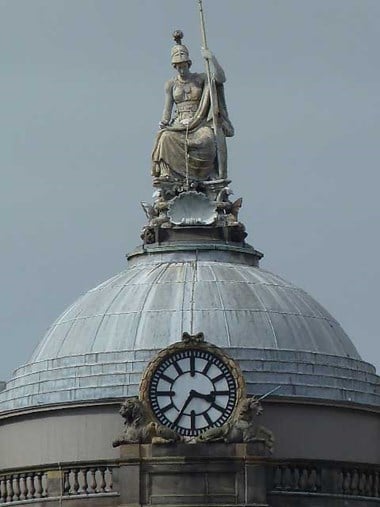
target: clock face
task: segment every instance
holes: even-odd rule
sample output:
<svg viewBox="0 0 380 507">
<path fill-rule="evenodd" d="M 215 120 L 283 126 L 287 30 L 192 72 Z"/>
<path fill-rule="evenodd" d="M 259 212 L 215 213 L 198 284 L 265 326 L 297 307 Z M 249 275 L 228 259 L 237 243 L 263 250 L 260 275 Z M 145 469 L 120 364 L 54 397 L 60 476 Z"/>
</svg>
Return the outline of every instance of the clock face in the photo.
<svg viewBox="0 0 380 507">
<path fill-rule="evenodd" d="M 206 350 L 198 349 L 183 349 L 168 356 L 161 361 L 151 377 L 149 388 L 149 398 L 153 413 L 160 423 L 173 429 L 183 436 L 194 436 L 211 427 L 219 427 L 226 422 L 234 410 L 237 399 L 237 389 L 234 377 L 224 361 L 214 354 Z"/>
</svg>

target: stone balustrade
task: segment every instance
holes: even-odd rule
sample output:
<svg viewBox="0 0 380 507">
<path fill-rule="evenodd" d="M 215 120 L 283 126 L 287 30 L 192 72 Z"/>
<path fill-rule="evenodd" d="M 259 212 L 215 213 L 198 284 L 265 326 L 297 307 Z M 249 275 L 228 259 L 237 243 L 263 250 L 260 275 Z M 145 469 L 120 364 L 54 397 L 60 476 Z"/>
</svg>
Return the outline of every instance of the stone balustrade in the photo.
<svg viewBox="0 0 380 507">
<path fill-rule="evenodd" d="M 6 474 L 0 476 L 0 503 L 9 503 L 17 501 L 21 501 L 45 498 L 48 496 L 47 487 L 47 473 L 44 471 L 31 471 L 29 472 L 25 472 Z"/>
<path fill-rule="evenodd" d="M 355 466 L 346 464 L 328 464 L 321 462 L 309 463 L 290 462 L 278 464 L 273 468 L 272 483 L 272 492 L 303 493 L 327 494 L 347 496 L 365 497 L 377 499 L 380 499 L 380 466 L 371 465 L 373 466 L 359 465 Z"/>
<path fill-rule="evenodd" d="M 267 476 L 269 504 L 275 507 L 279 505 L 288 505 L 283 499 L 288 496 L 291 505 L 291 499 L 305 497 L 305 503 L 299 503 L 295 505 L 307 505 L 311 497 L 315 499 L 315 505 L 329 505 L 328 498 L 354 498 L 358 505 L 379 504 L 380 494 L 380 465 L 374 465 L 322 462 L 324 461 L 277 461 L 264 457 L 259 460 Z M 115 506 L 123 500 L 123 488 L 119 489 L 119 477 L 122 477 L 122 470 L 126 462 L 117 462 L 56 464 L 29 470 L 10 470 L 0 471 L 0 505 L 32 503 L 39 505 L 48 501 L 54 505 L 60 505 L 62 501 L 75 500 L 75 504 L 87 498 L 103 498 L 107 506 Z M 147 467 L 162 467 L 165 459 L 161 462 L 156 456 L 156 466 L 151 463 Z M 322 503 L 317 503 L 319 497 Z"/>
<path fill-rule="evenodd" d="M 63 500 L 75 497 L 90 496 L 118 495 L 113 488 L 113 472 L 115 464 L 106 464 L 102 465 L 89 463 L 91 464 L 76 464 L 72 466 L 65 464 L 45 467 L 40 469 L 35 469 L 28 471 L 7 471 L 4 473 L 0 473 L 0 504 L 20 503 L 33 500 L 41 502 L 45 500 L 52 501 L 55 497 Z"/>
<path fill-rule="evenodd" d="M 113 483 L 112 468 L 107 466 L 85 466 L 83 467 L 76 467 L 65 469 L 63 473 L 63 496 L 97 494 L 105 494 L 113 492 Z"/>
</svg>

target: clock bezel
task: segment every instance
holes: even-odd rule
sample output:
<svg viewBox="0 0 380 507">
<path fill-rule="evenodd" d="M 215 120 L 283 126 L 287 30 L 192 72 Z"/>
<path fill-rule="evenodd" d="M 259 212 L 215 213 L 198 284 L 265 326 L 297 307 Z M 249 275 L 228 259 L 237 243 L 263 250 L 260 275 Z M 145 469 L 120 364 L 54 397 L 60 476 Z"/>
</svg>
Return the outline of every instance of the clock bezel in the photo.
<svg viewBox="0 0 380 507">
<path fill-rule="evenodd" d="M 235 403 L 230 415 L 226 419 L 223 424 L 226 424 L 234 415 L 241 402 L 246 396 L 246 388 L 244 378 L 237 362 L 233 359 L 222 349 L 204 340 L 198 337 L 191 337 L 185 341 L 177 342 L 162 350 L 148 363 L 142 378 L 139 391 L 139 398 L 146 403 L 152 418 L 160 424 L 163 424 L 158 419 L 151 405 L 150 392 L 150 388 L 151 382 L 156 371 L 160 366 L 164 362 L 170 357 L 181 351 L 188 350 L 198 350 L 210 353 L 217 357 L 226 367 L 235 381 L 236 391 L 236 396 Z M 198 434 L 207 430 L 218 426 L 213 424 L 203 428 Z M 164 425 L 170 427 L 179 434 L 184 434 L 173 425 Z"/>
</svg>

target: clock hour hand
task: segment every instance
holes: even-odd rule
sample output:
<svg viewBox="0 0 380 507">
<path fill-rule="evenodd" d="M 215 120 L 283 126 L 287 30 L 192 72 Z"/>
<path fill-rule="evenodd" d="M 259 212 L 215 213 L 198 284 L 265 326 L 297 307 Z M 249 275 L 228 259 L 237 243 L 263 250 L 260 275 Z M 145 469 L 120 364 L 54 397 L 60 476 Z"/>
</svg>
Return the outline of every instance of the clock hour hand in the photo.
<svg viewBox="0 0 380 507">
<path fill-rule="evenodd" d="M 215 392 L 210 392 L 210 394 L 206 394 L 200 393 L 196 391 L 192 391 L 194 397 L 198 398 L 203 399 L 211 403 L 215 401 Z"/>
<path fill-rule="evenodd" d="M 173 424 L 176 425 L 178 424 L 186 409 L 192 400 L 194 398 L 198 398 L 203 399 L 208 402 L 211 403 L 215 402 L 215 392 L 212 391 L 208 394 L 199 393 L 198 391 L 192 390 L 191 390 L 181 410 L 178 415 Z"/>
</svg>

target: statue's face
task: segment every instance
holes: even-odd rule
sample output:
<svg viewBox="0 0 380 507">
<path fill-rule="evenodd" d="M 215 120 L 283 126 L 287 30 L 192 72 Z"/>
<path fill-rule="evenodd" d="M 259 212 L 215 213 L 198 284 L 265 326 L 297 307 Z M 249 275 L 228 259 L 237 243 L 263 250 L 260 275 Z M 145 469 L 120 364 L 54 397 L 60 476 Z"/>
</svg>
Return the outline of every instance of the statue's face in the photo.
<svg viewBox="0 0 380 507">
<path fill-rule="evenodd" d="M 175 67 L 177 71 L 180 76 L 184 76 L 188 74 L 189 70 L 189 62 L 183 62 L 175 64 Z"/>
</svg>

